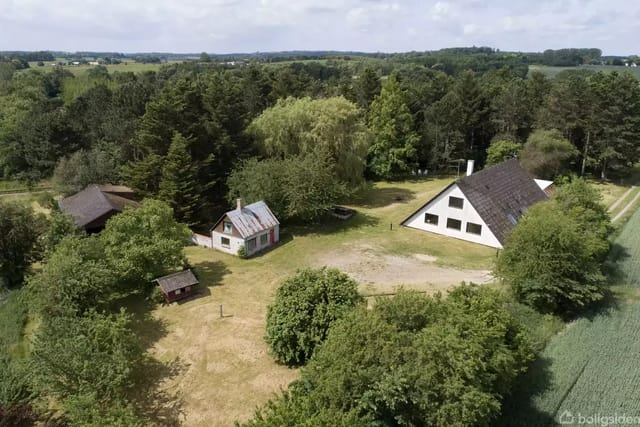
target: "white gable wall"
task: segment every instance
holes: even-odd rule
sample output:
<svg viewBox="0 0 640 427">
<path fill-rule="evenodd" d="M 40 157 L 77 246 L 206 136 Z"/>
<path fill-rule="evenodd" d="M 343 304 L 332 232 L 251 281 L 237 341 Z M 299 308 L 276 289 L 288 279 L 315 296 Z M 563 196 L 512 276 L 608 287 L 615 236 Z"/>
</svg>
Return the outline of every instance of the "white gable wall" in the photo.
<svg viewBox="0 0 640 427">
<path fill-rule="evenodd" d="M 497 248 L 502 248 L 502 246 L 472 205 L 468 201 L 458 186 L 454 184 L 407 220 L 404 223 L 405 226 L 435 233 L 484 245 Z M 462 209 L 449 207 L 449 198 L 451 196 L 460 198 L 464 200 Z M 466 232 L 468 222 L 481 225 L 481 235 Z M 462 222 L 460 230 L 447 228 L 447 218 L 459 220 Z M 425 223 L 425 214 L 427 213 L 438 216 L 438 225 Z"/>
</svg>

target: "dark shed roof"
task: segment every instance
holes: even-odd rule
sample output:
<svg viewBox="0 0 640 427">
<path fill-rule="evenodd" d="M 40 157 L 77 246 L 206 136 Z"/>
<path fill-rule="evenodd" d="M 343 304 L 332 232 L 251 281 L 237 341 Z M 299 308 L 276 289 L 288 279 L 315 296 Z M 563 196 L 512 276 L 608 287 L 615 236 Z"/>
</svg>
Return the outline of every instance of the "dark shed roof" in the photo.
<svg viewBox="0 0 640 427">
<path fill-rule="evenodd" d="M 158 284 L 163 292 L 167 293 L 190 286 L 195 285 L 199 283 L 192 271 L 190 269 L 175 273 L 155 279 Z"/>
<path fill-rule="evenodd" d="M 504 244 L 505 237 L 531 205 L 547 199 L 547 195 L 540 188 L 534 180 L 515 158 L 465 177 L 457 181 L 458 186 L 501 244 Z"/>
<path fill-rule="evenodd" d="M 133 194 L 133 190 L 120 186 L 102 186 L 93 184 L 88 186 L 83 190 L 72 196 L 62 199 L 58 203 L 60 208 L 63 213 L 70 215 L 78 226 L 84 227 L 103 217 L 111 212 L 115 213 L 121 212 L 128 206 L 138 207 L 138 203 L 113 192 L 109 191 L 114 188 L 121 194 Z"/>
</svg>

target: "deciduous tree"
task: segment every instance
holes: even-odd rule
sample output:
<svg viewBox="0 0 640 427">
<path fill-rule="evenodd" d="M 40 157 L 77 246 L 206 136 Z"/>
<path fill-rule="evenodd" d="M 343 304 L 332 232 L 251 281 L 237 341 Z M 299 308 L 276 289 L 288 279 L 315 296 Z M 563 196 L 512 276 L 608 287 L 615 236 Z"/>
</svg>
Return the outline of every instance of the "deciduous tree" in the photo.
<svg viewBox="0 0 640 427">
<path fill-rule="evenodd" d="M 274 355 L 279 362 L 292 366 L 302 365 L 312 356 L 315 350 L 325 339 L 331 325 L 355 306 L 365 301 L 358 293 L 357 284 L 345 274 L 333 269 L 323 268 L 319 270 L 302 270 L 283 282 L 277 290 L 274 303 L 268 309 L 265 339 Z"/>
</svg>

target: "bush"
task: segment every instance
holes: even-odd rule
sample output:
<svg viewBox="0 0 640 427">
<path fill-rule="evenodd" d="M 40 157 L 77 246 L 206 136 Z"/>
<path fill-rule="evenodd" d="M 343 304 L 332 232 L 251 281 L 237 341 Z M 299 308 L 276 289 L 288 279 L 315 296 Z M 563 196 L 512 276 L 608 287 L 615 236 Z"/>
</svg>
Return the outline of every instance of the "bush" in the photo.
<svg viewBox="0 0 640 427">
<path fill-rule="evenodd" d="M 602 272 L 603 262 L 602 253 L 609 246 L 605 236 L 590 229 L 555 200 L 551 200 L 532 207 L 507 237 L 504 249 L 497 260 L 495 272 L 511 289 L 518 300 L 544 313 L 555 313 L 561 315 L 572 315 L 584 307 L 602 299 L 604 294 L 605 277 Z"/>
<path fill-rule="evenodd" d="M 533 356 L 527 340 L 520 326 L 506 308 L 509 301 L 497 291 L 476 286 L 462 286 L 451 292 L 448 298 L 428 297 L 412 292 L 403 292 L 393 298 L 379 300 L 372 310 L 361 307 L 352 310 L 330 328 L 327 339 L 301 371 L 301 379 L 290 386 L 288 392 L 264 408 L 249 425 L 255 427 L 292 425 L 453 426 L 489 425 L 499 413 L 502 398 L 509 393 L 516 379 L 526 368 Z"/>
<path fill-rule="evenodd" d="M 237 255 L 242 259 L 247 259 L 248 257 L 245 246 L 243 245 L 242 245 L 238 248 Z"/>
<path fill-rule="evenodd" d="M 275 301 L 268 309 L 265 339 L 278 361 L 290 366 L 302 365 L 311 357 L 316 347 L 324 341 L 330 326 L 350 309 L 364 301 L 363 297 L 358 294 L 356 282 L 343 273 L 334 269 L 323 268 L 318 270 L 307 269 L 301 271 L 283 282 L 276 292 Z"/>
</svg>

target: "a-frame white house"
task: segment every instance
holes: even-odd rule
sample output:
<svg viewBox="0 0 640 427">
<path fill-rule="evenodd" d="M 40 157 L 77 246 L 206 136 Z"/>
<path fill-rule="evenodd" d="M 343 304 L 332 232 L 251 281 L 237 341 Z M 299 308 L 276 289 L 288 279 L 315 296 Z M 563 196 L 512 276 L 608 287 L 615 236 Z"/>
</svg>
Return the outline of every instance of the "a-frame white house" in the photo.
<svg viewBox="0 0 640 427">
<path fill-rule="evenodd" d="M 541 187 L 520 165 L 517 159 L 513 159 L 472 174 L 473 162 L 467 170 L 467 175 L 451 184 L 402 222 L 404 226 L 448 236 L 496 248 L 502 248 L 507 234 L 532 204 L 548 199 Z"/>
</svg>

